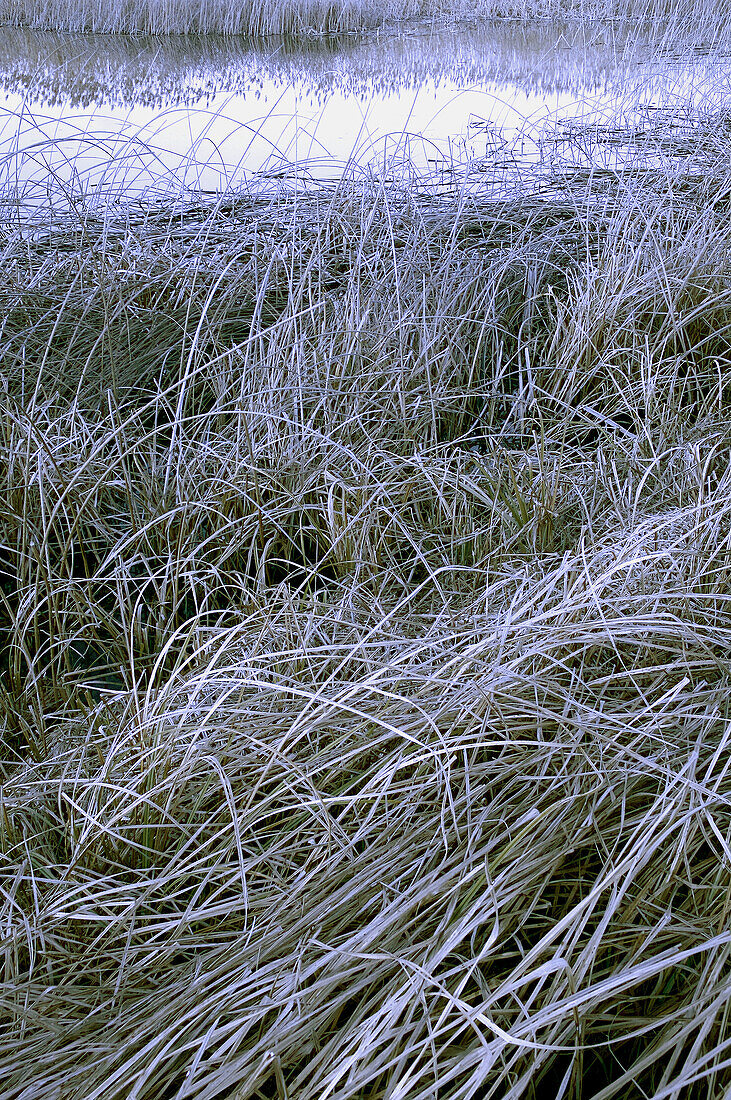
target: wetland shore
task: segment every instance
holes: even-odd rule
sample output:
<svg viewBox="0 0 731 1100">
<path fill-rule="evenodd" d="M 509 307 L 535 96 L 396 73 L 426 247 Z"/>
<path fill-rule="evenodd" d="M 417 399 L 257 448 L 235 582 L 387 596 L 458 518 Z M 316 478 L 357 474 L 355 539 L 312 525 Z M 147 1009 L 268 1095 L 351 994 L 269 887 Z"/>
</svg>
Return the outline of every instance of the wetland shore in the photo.
<svg viewBox="0 0 731 1100">
<path fill-rule="evenodd" d="M 731 425 L 731 115 L 721 110 L 677 127 L 648 136 L 663 166 L 553 170 L 498 198 L 460 187 L 439 194 L 363 176 L 313 188 L 57 212 L 7 205 L 0 229 L 0 662 L 0 928 L 0 1100 L 389 1100 L 723 1098 L 731 1086 L 731 776 Z"/>
</svg>

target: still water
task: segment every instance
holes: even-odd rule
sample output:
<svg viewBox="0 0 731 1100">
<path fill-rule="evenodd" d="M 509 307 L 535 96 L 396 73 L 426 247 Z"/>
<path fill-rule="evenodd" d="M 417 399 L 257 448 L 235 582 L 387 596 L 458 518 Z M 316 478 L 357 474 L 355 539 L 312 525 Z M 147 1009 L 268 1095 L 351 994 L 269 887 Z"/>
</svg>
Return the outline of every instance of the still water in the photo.
<svg viewBox="0 0 731 1100">
<path fill-rule="evenodd" d="M 731 57 L 714 54 L 702 43 L 688 43 L 673 56 L 636 37 L 632 43 L 616 41 L 610 27 L 578 31 L 556 26 L 501 24 L 414 25 L 392 33 L 303 45 L 271 40 L 256 48 L 236 40 L 211 38 L 143 39 L 33 32 L 0 26 L 0 192 L 6 201 L 98 204 L 124 198 L 281 186 L 289 181 L 330 182 L 346 173 L 433 187 L 464 185 L 498 191 L 512 174 L 560 165 L 618 167 L 629 157 L 662 158 L 685 147 L 681 138 L 705 110 L 731 101 Z"/>
</svg>

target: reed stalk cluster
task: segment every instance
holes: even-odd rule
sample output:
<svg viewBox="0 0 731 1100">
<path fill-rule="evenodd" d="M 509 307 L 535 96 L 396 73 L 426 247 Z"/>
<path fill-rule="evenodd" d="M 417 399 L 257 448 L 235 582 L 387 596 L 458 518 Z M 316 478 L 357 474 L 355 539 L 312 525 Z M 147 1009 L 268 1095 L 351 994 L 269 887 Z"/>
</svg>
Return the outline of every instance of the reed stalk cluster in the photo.
<svg viewBox="0 0 731 1100">
<path fill-rule="evenodd" d="M 731 425 L 731 182 L 727 117 L 708 126 L 704 170 L 563 178 L 550 193 L 490 201 L 363 185 L 169 210 L 7 220 L 1 229 L 0 340 L 0 715 L 3 749 L 0 794 L 0 1097 L 4 1100 L 385 1100 L 719 1098 L 731 1089 Z"/>
<path fill-rule="evenodd" d="M 177 0 L 132 0 L 121 4 L 114 0 L 43 0 L 2 0 L 0 7 L 0 22 L 76 32 L 117 33 L 140 35 L 159 34 L 208 34 L 253 36 L 345 33 L 380 24 L 387 15 L 397 19 L 418 15 L 424 5 L 422 0 L 392 0 L 389 13 L 377 0 L 297 0 L 296 4 L 279 0 L 198 0 L 194 3 Z"/>
<path fill-rule="evenodd" d="M 413 20 L 460 19 L 576 20 L 588 26 L 598 22 L 655 27 L 659 31 L 714 43 L 728 35 L 731 18 L 726 0 L 583 0 L 295 0 L 124 0 L 0 0 L 0 23 L 49 30 L 137 35 L 197 34 L 230 35 L 252 37 L 352 34 Z"/>
</svg>

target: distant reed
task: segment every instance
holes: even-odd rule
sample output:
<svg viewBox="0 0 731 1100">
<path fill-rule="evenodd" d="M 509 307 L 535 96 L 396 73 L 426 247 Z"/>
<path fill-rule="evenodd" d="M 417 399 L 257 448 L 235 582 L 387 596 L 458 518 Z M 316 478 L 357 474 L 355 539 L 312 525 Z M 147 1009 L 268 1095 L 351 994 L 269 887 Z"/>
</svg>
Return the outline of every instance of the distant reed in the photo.
<svg viewBox="0 0 731 1100">
<path fill-rule="evenodd" d="M 0 23 L 71 32 L 119 33 L 136 35 L 191 34 L 239 35 L 249 37 L 350 33 L 422 17 L 512 18 L 525 20 L 574 18 L 587 25 L 602 20 L 626 22 L 660 32 L 716 42 L 728 31 L 731 15 L 726 0 L 619 0 L 459 0 L 343 0 L 151 0 L 11 0 L 0 0 Z"/>
<path fill-rule="evenodd" d="M 4 0 L 0 7 L 0 21 L 39 28 L 142 35 L 153 34 L 214 34 L 256 37 L 271 35 L 298 35 L 311 32 L 333 34 L 352 31 L 381 22 L 386 13 L 377 0 L 265 0 L 182 0 L 130 0 L 126 4 L 113 0 L 49 0 Z M 390 4 L 389 15 L 399 18 L 417 14 L 422 6 L 419 0 L 398 0 Z"/>
</svg>

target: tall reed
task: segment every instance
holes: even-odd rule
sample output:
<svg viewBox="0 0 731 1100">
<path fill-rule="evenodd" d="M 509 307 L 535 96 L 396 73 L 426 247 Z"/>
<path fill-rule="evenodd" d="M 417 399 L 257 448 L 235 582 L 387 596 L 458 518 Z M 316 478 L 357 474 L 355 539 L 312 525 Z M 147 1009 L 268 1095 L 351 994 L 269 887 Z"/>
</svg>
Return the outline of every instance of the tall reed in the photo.
<svg viewBox="0 0 731 1100">
<path fill-rule="evenodd" d="M 25 0 L 3 0 L 0 10 L 0 21 L 22 25 L 80 32 L 139 34 L 190 34 L 195 33 L 250 36 L 295 35 L 309 32 L 328 33 L 348 32 L 381 22 L 385 12 L 374 0 L 309 0 L 288 4 L 282 0 L 269 0 L 265 3 L 254 3 L 249 0 L 206 0 L 195 3 L 171 3 L 164 0 L 135 0 L 122 4 L 107 0 L 84 0 L 80 3 L 56 0 L 29 3 Z M 421 0 L 399 0 L 392 5 L 390 14 L 397 18 L 418 14 L 422 5 Z"/>
<path fill-rule="evenodd" d="M 703 0 L 703 4 L 685 0 L 477 0 L 450 0 L 296 0 L 268 0 L 256 3 L 250 0 L 128 0 L 125 4 L 113 0 L 0 0 L 0 23 L 71 32 L 116 33 L 138 35 L 193 34 L 239 35 L 250 37 L 350 33 L 421 18 L 509 18 L 526 20 L 575 18 L 589 26 L 601 20 L 647 27 L 657 26 L 662 33 L 687 39 L 703 37 L 713 44 L 729 32 L 729 12 L 726 0 Z"/>
</svg>

